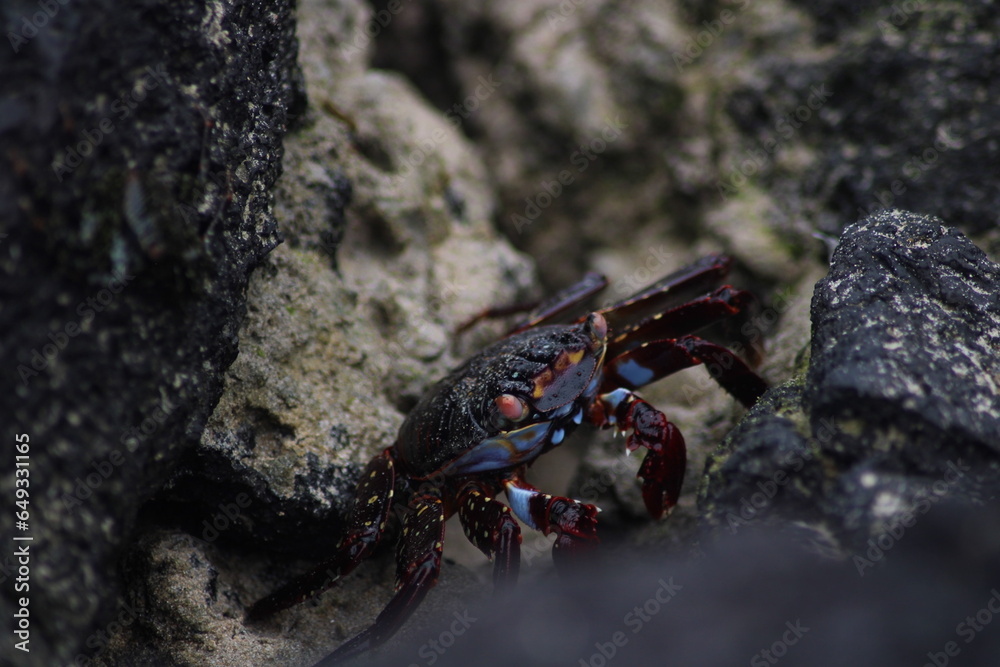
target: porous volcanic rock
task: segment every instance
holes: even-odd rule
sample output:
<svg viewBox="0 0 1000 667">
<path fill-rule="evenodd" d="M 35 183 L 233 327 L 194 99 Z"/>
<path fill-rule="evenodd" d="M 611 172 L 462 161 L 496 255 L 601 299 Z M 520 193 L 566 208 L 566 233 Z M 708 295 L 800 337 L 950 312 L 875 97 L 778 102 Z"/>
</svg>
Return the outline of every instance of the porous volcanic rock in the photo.
<svg viewBox="0 0 1000 667">
<path fill-rule="evenodd" d="M 768 393 L 711 458 L 700 499 L 705 520 L 734 533 L 756 521 L 800 522 L 815 545 L 834 553 L 868 553 L 872 545 L 894 540 L 940 500 L 951 497 L 974 503 L 988 502 L 1000 473 L 1000 393 L 997 386 L 1000 358 L 1000 268 L 958 230 L 933 217 L 896 210 L 876 214 L 847 228 L 834 253 L 829 274 L 817 284 L 812 303 L 813 334 L 807 372 Z"/>
<path fill-rule="evenodd" d="M 16 534 L 30 536 L 30 653 L 15 651 L 22 664 L 65 664 L 102 653 L 117 624 L 118 564 L 141 504 L 156 491 L 182 453 L 196 443 L 222 390 L 222 374 L 235 357 L 249 273 L 281 239 L 272 213 L 270 189 L 281 170 L 282 136 L 305 104 L 290 1 L 200 5 L 147 0 L 124 5 L 103 0 L 68 3 L 9 2 L 4 5 L 5 46 L 0 52 L 5 91 L 0 107 L 0 359 L 6 381 L 0 396 L 0 435 L 9 454 L 18 433 L 30 437 L 29 520 Z M 12 551 L 5 548 L 2 599 L 5 616 L 13 613 Z M 0 480 L 0 494 L 13 502 L 15 479 L 9 457 Z M 0 515 L 0 533 L 8 546 L 15 529 L 13 510 Z"/>
</svg>

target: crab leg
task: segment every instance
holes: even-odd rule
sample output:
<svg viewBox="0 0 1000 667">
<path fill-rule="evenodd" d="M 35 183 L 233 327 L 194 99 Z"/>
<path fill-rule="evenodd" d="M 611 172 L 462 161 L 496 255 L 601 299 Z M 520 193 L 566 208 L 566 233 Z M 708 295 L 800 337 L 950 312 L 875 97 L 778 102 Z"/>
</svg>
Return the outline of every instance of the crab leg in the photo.
<svg viewBox="0 0 1000 667">
<path fill-rule="evenodd" d="M 657 519 L 676 504 L 680 494 L 686 467 L 686 445 L 680 432 L 664 415 L 628 389 L 621 388 L 596 397 L 588 412 L 588 418 L 593 424 L 603 427 L 613 426 L 623 433 L 632 430 L 626 441 L 626 446 L 630 452 L 641 446 L 649 449 L 637 475 L 642 481 L 642 491 L 644 502 L 650 515 Z"/>
<path fill-rule="evenodd" d="M 543 301 L 486 308 L 459 326 L 456 331 L 461 333 L 482 320 L 521 313 L 529 313 L 510 329 L 506 335 L 512 335 L 553 319 L 571 307 L 584 301 L 606 287 L 608 282 L 604 276 L 595 272 L 588 272 L 581 280 Z"/>
<path fill-rule="evenodd" d="M 729 257 L 722 255 L 709 255 L 672 273 L 629 297 L 601 310 L 607 319 L 611 330 L 618 332 L 627 330 L 636 324 L 706 293 L 721 282 L 729 272 L 732 262 Z"/>
<path fill-rule="evenodd" d="M 520 528 L 511 513 L 510 508 L 493 498 L 485 486 L 476 482 L 470 482 L 460 491 L 457 511 L 467 538 L 489 558 L 494 561 L 493 581 L 495 594 L 503 593 L 513 588 L 516 583 L 519 571 L 521 534 Z"/>
<path fill-rule="evenodd" d="M 666 339 L 641 343 L 639 347 L 619 355 L 605 363 L 602 392 L 619 387 L 631 389 L 639 388 L 670 374 L 698 364 L 706 364 L 712 376 L 723 388 L 747 407 L 751 407 L 767 388 L 766 383 L 750 369 L 745 362 L 728 349 L 695 336 L 688 335 L 677 339 Z"/>
<path fill-rule="evenodd" d="M 553 547 L 553 559 L 560 567 L 575 555 L 585 552 L 599 543 L 596 531 L 598 510 L 595 506 L 569 498 L 544 494 L 524 480 L 519 471 L 503 481 L 511 508 L 516 516 L 527 525 L 547 535 L 555 531 L 558 535 Z"/>
<path fill-rule="evenodd" d="M 718 288 L 711 293 L 651 317 L 630 328 L 615 330 L 615 334 L 609 341 L 609 354 L 613 356 L 622 354 L 640 346 L 644 343 L 667 339 L 674 339 L 687 334 L 691 334 L 709 325 L 739 313 L 753 299 L 749 293 L 727 285 Z"/>
<path fill-rule="evenodd" d="M 394 596 L 378 616 L 373 624 L 343 644 L 316 665 L 328 667 L 342 662 L 381 644 L 394 634 L 410 616 L 436 582 L 440 571 L 445 522 L 444 507 L 441 499 L 435 496 L 424 495 L 415 497 L 410 504 L 410 511 L 404 522 L 401 539 L 397 552 L 397 576 Z"/>
<path fill-rule="evenodd" d="M 340 577 L 348 573 L 369 556 L 381 538 L 390 509 L 396 473 L 391 453 L 387 450 L 370 461 L 356 487 L 355 501 L 348 519 L 348 531 L 339 543 L 335 555 L 311 571 L 293 580 L 275 592 L 252 605 L 247 615 L 249 622 L 260 620 L 312 597 L 332 586 Z"/>
<path fill-rule="evenodd" d="M 564 289 L 537 305 L 528 316 L 514 326 L 506 335 L 511 335 L 541 324 L 553 319 L 573 306 L 581 303 L 590 297 L 604 289 L 608 284 L 606 277 L 596 272 L 588 272 L 580 281 Z"/>
</svg>

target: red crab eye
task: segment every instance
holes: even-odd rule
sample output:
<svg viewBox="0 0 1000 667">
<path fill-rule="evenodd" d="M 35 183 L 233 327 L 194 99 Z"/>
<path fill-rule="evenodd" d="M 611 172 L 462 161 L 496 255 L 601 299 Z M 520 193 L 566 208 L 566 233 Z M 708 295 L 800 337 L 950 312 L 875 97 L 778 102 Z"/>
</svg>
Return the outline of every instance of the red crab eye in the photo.
<svg viewBox="0 0 1000 667">
<path fill-rule="evenodd" d="M 528 416 L 529 412 L 526 402 L 516 396 L 509 394 L 502 394 L 495 399 L 495 403 L 501 415 L 512 422 L 519 422 Z"/>
</svg>

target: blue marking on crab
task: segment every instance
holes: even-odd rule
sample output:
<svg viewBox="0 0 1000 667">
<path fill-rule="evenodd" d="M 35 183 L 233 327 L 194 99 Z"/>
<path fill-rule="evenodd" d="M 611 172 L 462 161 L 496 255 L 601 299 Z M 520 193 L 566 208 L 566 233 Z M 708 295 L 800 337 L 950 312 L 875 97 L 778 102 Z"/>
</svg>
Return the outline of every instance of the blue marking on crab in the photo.
<svg viewBox="0 0 1000 667">
<path fill-rule="evenodd" d="M 545 421 L 514 430 L 501 433 L 491 438 L 486 439 L 447 466 L 444 470 L 447 475 L 468 474 L 513 467 L 532 460 L 540 454 L 547 439 L 553 423 Z"/>
<path fill-rule="evenodd" d="M 618 374 L 629 382 L 634 386 L 639 387 L 650 383 L 656 376 L 655 372 L 648 368 L 641 366 L 635 359 L 628 359 L 618 365 L 617 370 Z"/>
<path fill-rule="evenodd" d="M 567 403 L 567 404 L 547 414 L 546 418 L 551 421 L 558 420 L 569 414 L 576 406 L 574 403 Z"/>
<path fill-rule="evenodd" d="M 510 483 L 506 483 L 504 486 L 510 507 L 514 514 L 526 525 L 536 530 L 540 530 L 531 516 L 529 503 L 532 497 L 536 495 L 537 491 L 521 488 Z"/>
<path fill-rule="evenodd" d="M 616 412 L 620 404 L 625 400 L 633 396 L 630 390 L 623 388 L 618 388 L 601 396 L 601 400 L 605 405 L 607 409 L 607 422 L 613 425 L 617 423 Z"/>
</svg>

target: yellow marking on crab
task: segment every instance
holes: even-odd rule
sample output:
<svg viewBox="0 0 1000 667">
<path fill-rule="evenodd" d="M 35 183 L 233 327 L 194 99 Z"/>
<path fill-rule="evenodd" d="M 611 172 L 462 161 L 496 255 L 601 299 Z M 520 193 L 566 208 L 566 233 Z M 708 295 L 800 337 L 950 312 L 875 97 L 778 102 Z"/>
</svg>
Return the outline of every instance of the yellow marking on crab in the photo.
<svg viewBox="0 0 1000 667">
<path fill-rule="evenodd" d="M 368 500 L 367 502 L 369 505 L 374 503 L 378 501 L 378 496 L 376 495 L 372 495 Z"/>
<path fill-rule="evenodd" d="M 537 399 L 542 397 L 547 387 L 552 383 L 555 378 L 555 375 L 552 369 L 547 368 L 537 376 L 534 381 L 534 388 L 532 394 L 533 398 Z"/>
<path fill-rule="evenodd" d="M 532 394 L 533 398 L 538 399 L 542 397 L 547 389 L 556 379 L 556 378 L 581 362 L 585 354 L 585 350 L 582 349 L 573 351 L 562 351 L 556 358 L 551 367 L 547 368 L 538 375 L 534 381 L 534 388 Z"/>
<path fill-rule="evenodd" d="M 557 357 L 553 365 L 556 372 L 560 373 L 564 371 L 568 368 L 579 363 L 582 359 L 584 354 L 584 349 L 573 351 L 562 351 Z"/>
</svg>

